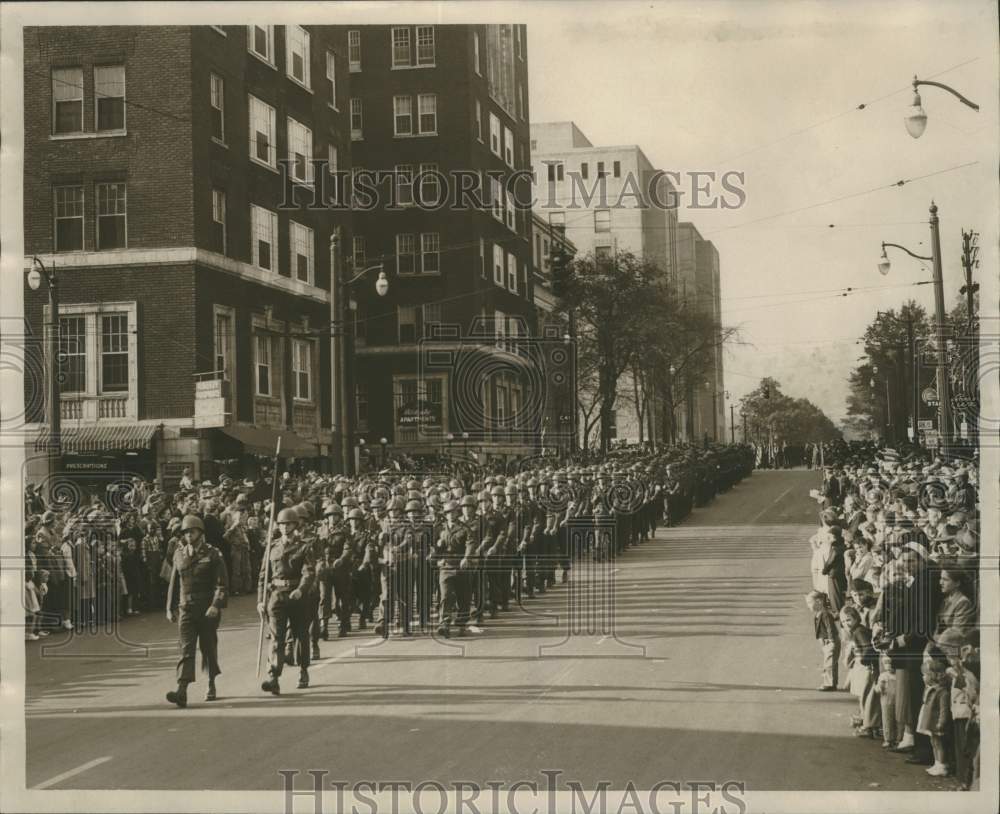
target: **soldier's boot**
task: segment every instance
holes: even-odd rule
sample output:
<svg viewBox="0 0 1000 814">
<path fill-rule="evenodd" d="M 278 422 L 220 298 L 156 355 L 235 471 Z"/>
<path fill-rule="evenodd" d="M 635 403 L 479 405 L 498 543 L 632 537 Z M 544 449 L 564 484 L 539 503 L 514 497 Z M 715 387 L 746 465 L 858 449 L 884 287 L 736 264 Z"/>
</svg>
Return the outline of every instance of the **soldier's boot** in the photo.
<svg viewBox="0 0 1000 814">
<path fill-rule="evenodd" d="M 261 687 L 263 691 L 272 693 L 274 695 L 280 695 L 280 690 L 278 678 L 272 671 L 266 680 L 262 682 Z"/>
<path fill-rule="evenodd" d="M 166 694 L 166 700 L 171 703 L 175 704 L 180 708 L 185 708 L 187 704 L 187 682 L 180 681 L 175 691 L 171 691 Z"/>
<path fill-rule="evenodd" d="M 309 675 L 307 669 L 303 667 L 304 668 L 300 668 L 300 672 L 297 687 L 299 689 L 304 689 L 309 687 Z"/>
<path fill-rule="evenodd" d="M 320 659 L 320 650 L 317 642 L 313 642 L 311 646 L 311 659 L 316 660 Z"/>
<path fill-rule="evenodd" d="M 213 701 L 217 699 L 217 694 L 214 676 L 208 679 L 208 686 L 205 697 L 205 701 Z"/>
</svg>

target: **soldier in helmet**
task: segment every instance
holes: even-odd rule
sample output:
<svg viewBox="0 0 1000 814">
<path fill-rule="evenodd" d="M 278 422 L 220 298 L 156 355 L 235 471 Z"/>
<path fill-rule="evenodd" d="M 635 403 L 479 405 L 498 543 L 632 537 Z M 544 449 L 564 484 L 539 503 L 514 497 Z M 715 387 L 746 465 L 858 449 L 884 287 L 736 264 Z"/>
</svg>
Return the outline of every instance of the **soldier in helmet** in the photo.
<svg viewBox="0 0 1000 814">
<path fill-rule="evenodd" d="M 312 543 L 299 535 L 300 518 L 297 511 L 289 507 L 278 513 L 277 522 L 281 537 L 271 544 L 268 561 L 263 563 L 258 586 L 258 613 L 267 612 L 271 637 L 271 651 L 269 663 L 269 677 L 261 685 L 263 690 L 276 695 L 280 693 L 279 680 L 285 660 L 284 642 L 289 629 L 296 651 L 296 662 L 300 669 L 298 688 L 307 688 L 309 683 L 308 668 L 310 663 L 309 626 L 312 611 L 311 602 L 313 585 L 315 581 L 315 561 Z"/>
<path fill-rule="evenodd" d="M 460 570 L 459 577 L 462 584 L 459 592 L 460 610 L 469 620 L 466 630 L 475 634 L 481 634 L 482 596 L 486 581 L 477 561 L 481 559 L 478 554 L 481 532 L 481 518 L 477 515 L 478 501 L 471 495 L 464 495 L 459 503 L 461 514 L 460 522 L 466 528 L 468 537 L 468 566 Z M 473 592 L 478 592 L 476 613 L 472 614 Z"/>
<path fill-rule="evenodd" d="M 471 567 L 470 558 L 473 552 L 474 541 L 470 538 L 467 527 L 458 519 L 459 507 L 456 501 L 449 501 L 444 505 L 445 524 L 438 540 L 437 551 L 441 601 L 441 615 L 437 632 L 446 638 L 450 637 L 452 626 L 456 626 L 458 635 L 462 635 L 468 620 L 469 599 L 468 594 L 468 580 L 461 578 Z"/>
<path fill-rule="evenodd" d="M 338 620 L 338 637 L 343 639 L 350 631 L 350 621 L 353 608 L 353 580 L 352 576 L 353 550 L 349 538 L 349 528 L 345 525 L 342 508 L 336 502 L 331 502 L 324 511 L 328 532 L 325 549 L 325 556 L 329 566 L 329 583 L 323 596 L 324 606 L 323 637 L 328 638 L 327 625 L 331 610 L 331 596 L 333 600 L 332 609 Z"/>
<path fill-rule="evenodd" d="M 349 526 L 348 543 L 352 550 L 352 561 L 355 565 L 352 573 L 353 595 L 359 611 L 359 629 L 364 630 L 372 619 L 374 607 L 377 597 L 374 587 L 375 581 L 373 562 L 379 556 L 375 552 L 375 541 L 364 512 L 356 506 L 348 510 L 347 518 Z"/>
<path fill-rule="evenodd" d="M 218 661 L 217 631 L 221 618 L 221 609 L 226 606 L 228 578 L 223 557 L 219 550 L 206 543 L 204 523 L 198 516 L 188 515 L 183 520 L 181 528 L 185 543 L 175 549 L 168 591 L 166 613 L 168 621 L 173 622 L 175 608 L 178 612 L 180 656 L 177 666 L 177 690 L 167 693 L 167 700 L 182 708 L 187 705 L 187 685 L 195 680 L 195 650 L 199 645 L 209 677 L 206 700 L 211 701 L 216 699 L 215 677 L 221 673 Z"/>
</svg>

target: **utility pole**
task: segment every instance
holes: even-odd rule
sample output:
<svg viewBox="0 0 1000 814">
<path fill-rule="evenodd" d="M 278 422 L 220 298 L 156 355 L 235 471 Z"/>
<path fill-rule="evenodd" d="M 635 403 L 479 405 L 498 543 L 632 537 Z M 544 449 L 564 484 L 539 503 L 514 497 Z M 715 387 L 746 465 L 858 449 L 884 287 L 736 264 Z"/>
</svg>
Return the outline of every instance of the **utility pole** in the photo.
<svg viewBox="0 0 1000 814">
<path fill-rule="evenodd" d="M 734 409 L 734 405 L 730 403 L 730 419 L 731 441 L 732 444 L 735 444 L 735 428 Z"/>
<path fill-rule="evenodd" d="M 962 263 L 965 274 L 965 284 L 960 288 L 961 293 L 965 294 L 967 299 L 968 319 L 971 325 L 974 320 L 974 297 L 979 288 L 979 284 L 972 281 L 973 268 L 978 268 L 978 254 L 979 250 L 978 241 L 978 233 L 971 230 L 967 232 L 962 229 L 962 240 L 963 244 Z"/>
<path fill-rule="evenodd" d="M 938 209 L 933 200 L 929 209 L 933 267 L 933 284 L 935 300 L 935 327 L 937 366 L 936 374 L 937 396 L 939 403 L 939 425 L 938 429 L 940 442 L 943 453 L 947 456 L 951 454 L 953 432 L 950 391 L 947 367 L 948 353 L 946 335 L 947 328 L 944 297 Z"/>
</svg>

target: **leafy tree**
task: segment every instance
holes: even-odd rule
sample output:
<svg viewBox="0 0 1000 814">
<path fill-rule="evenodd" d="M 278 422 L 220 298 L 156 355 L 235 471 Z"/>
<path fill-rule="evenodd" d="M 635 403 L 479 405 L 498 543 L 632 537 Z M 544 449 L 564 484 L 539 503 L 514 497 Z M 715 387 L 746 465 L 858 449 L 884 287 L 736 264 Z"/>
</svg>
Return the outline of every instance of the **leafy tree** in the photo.
<svg viewBox="0 0 1000 814">
<path fill-rule="evenodd" d="M 747 413 L 747 423 L 751 436 L 772 445 L 784 444 L 801 444 L 835 440 L 841 437 L 841 433 L 825 413 L 810 401 L 803 398 L 793 398 L 781 392 L 780 383 L 771 377 L 764 377 L 755 390 L 743 397 L 740 402 L 740 413 Z"/>
</svg>

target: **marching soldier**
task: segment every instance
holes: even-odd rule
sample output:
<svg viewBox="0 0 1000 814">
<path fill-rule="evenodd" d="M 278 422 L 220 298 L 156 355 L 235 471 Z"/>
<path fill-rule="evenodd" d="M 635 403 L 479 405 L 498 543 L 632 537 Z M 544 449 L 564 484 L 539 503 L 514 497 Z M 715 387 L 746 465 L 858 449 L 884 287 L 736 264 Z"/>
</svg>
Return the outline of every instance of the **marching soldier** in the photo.
<svg viewBox="0 0 1000 814">
<path fill-rule="evenodd" d="M 216 700 L 215 678 L 221 671 L 218 661 L 218 627 L 221 620 L 221 609 L 226 606 L 228 580 L 224 561 L 220 550 L 206 544 L 204 522 L 197 516 L 187 515 L 180 526 L 185 541 L 175 549 L 168 591 L 166 612 L 167 620 L 173 622 L 175 609 L 179 609 L 178 620 L 180 655 L 177 666 L 177 689 L 166 694 L 167 701 L 183 709 L 187 704 L 187 685 L 195 680 L 195 646 L 200 647 L 209 678 L 205 701 Z"/>
<path fill-rule="evenodd" d="M 441 618 L 436 632 L 446 638 L 450 638 L 452 626 L 457 627 L 456 634 L 462 636 L 468 620 L 469 599 L 468 594 L 468 580 L 461 577 L 471 569 L 470 558 L 473 554 L 474 542 L 470 536 L 468 527 L 458 519 L 459 507 L 456 501 L 449 501 L 444 505 L 445 523 L 437 545 L 441 603 Z"/>
<path fill-rule="evenodd" d="M 309 626 L 313 610 L 310 601 L 315 580 L 315 562 L 312 542 L 299 536 L 299 514 L 294 508 L 285 508 L 278 515 L 277 521 L 281 537 L 271 544 L 268 560 L 263 563 L 258 585 L 258 613 L 267 615 L 271 639 L 268 679 L 261 683 L 262 690 L 276 695 L 280 694 L 279 680 L 285 661 L 284 641 L 289 630 L 296 650 L 295 657 L 300 670 L 298 688 L 303 689 L 309 686 L 308 668 L 310 663 Z"/>
<path fill-rule="evenodd" d="M 321 582 L 321 593 L 323 605 L 323 638 L 328 638 L 328 620 L 331 613 L 331 604 L 338 621 L 338 638 L 344 638 L 350 631 L 350 622 L 354 599 L 353 591 L 352 567 L 354 551 L 349 539 L 349 529 L 345 528 L 343 520 L 343 511 L 338 503 L 331 502 L 323 513 L 327 519 L 329 531 L 326 546 L 326 558 L 329 565 L 329 581 L 325 588 Z"/>
</svg>

